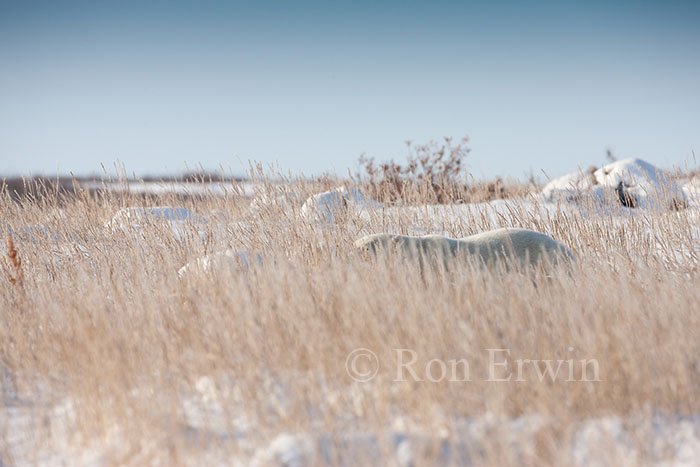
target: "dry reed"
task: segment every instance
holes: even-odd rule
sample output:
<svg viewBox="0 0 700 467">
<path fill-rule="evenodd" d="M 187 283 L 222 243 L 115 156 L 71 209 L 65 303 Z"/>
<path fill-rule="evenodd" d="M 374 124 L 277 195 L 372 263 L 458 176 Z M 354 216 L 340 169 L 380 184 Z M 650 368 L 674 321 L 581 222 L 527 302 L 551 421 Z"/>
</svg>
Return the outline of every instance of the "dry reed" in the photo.
<svg viewBox="0 0 700 467">
<path fill-rule="evenodd" d="M 327 185 L 292 181 L 280 185 L 261 178 L 256 185 L 268 201 L 254 206 L 244 197 L 152 198 L 144 204 L 178 204 L 209 218 L 204 237 L 188 226 L 180 237 L 158 222 L 142 224 L 142 232 L 110 231 L 103 226 L 118 209 L 145 200 L 111 193 L 18 203 L 5 196 L 0 202 L 0 221 L 13 230 L 6 253 L 14 272 L 0 287 L 0 368 L 5 398 L 27 403 L 27 431 L 38 448 L 21 450 L 7 403 L 0 421 L 0 459 L 6 463 L 40 461 L 47 452 L 99 452 L 98 463 L 188 465 L 249 459 L 280 432 L 305 433 L 329 438 L 329 463 L 359 464 L 378 461 L 345 454 L 348 433 L 367 433 L 377 437 L 376 450 L 391 460 L 387 430 L 431 433 L 416 455 L 417 464 L 433 465 L 441 454 L 441 442 L 458 442 L 461 421 L 483 416 L 522 417 L 534 414 L 547 420 L 532 440 L 533 449 L 514 452 L 506 435 L 492 432 L 472 456 L 479 465 L 569 463 L 571 437 L 581 420 L 612 415 L 631 416 L 654 409 L 676 414 L 696 414 L 700 409 L 700 327 L 696 208 L 673 212 L 650 211 L 634 215 L 547 206 L 532 198 L 495 215 L 487 206 L 385 208 L 360 215 L 349 210 L 329 229 L 301 215 L 299 201 Z M 351 246 L 362 233 L 436 231 L 460 237 L 502 226 L 530 228 L 551 235 L 577 253 L 577 265 L 546 278 L 465 268 L 422 275 L 402 261 L 367 262 Z M 539 381 L 535 367 L 527 367 L 524 382 L 489 381 L 489 349 L 510 349 L 509 359 L 597 359 L 601 382 Z M 396 381 L 397 349 L 412 349 L 417 354 L 415 368 L 424 369 L 431 359 L 469 361 L 471 382 Z M 264 267 L 219 267 L 178 277 L 178 268 L 200 256 L 229 248 L 261 252 Z M 381 363 L 376 378 L 366 383 L 353 382 L 346 370 L 347 354 L 359 347 L 371 349 Z M 17 307 L 13 296 L 21 283 L 32 319 L 10 319 Z M 40 420 L 60 420 L 64 430 L 43 424 Z"/>
</svg>

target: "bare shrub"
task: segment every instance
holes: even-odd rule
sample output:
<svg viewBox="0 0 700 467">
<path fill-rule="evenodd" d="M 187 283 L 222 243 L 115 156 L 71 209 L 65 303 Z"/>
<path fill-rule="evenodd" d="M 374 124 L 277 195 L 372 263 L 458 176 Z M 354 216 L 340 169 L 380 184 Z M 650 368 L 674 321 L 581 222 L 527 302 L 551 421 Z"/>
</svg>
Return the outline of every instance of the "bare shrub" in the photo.
<svg viewBox="0 0 700 467">
<path fill-rule="evenodd" d="M 467 147 L 468 137 L 462 138 L 458 143 L 454 143 L 452 138 L 446 137 L 439 141 L 431 141 L 427 144 L 415 145 L 411 142 L 407 142 L 409 153 L 404 163 L 397 162 L 393 159 L 385 162 L 376 162 L 374 157 L 360 156 L 359 161 L 361 168 L 358 178 L 367 182 L 369 192 L 374 198 L 384 202 L 392 203 L 400 201 L 406 204 L 419 204 L 427 202 L 431 204 L 445 204 L 458 202 L 474 202 L 505 198 L 521 195 L 529 191 L 530 187 L 514 181 L 505 182 L 499 176 L 492 181 L 478 182 L 471 178 L 466 169 L 466 160 L 471 150 Z"/>
</svg>

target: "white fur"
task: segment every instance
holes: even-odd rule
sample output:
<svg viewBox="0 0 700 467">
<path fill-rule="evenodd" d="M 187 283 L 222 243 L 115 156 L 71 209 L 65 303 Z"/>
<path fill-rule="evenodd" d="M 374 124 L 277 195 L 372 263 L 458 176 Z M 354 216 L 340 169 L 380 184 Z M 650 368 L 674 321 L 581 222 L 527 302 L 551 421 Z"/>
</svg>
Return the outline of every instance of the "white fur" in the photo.
<svg viewBox="0 0 700 467">
<path fill-rule="evenodd" d="M 570 250 L 547 235 L 526 229 L 508 229 L 504 228 L 478 234 L 460 239 L 453 239 L 436 235 L 418 237 L 384 234 L 379 234 L 363 237 L 356 242 L 356 247 L 362 251 L 375 253 L 379 250 L 393 247 L 398 248 L 406 257 L 420 259 L 425 256 L 436 256 L 446 261 L 452 259 L 475 260 L 490 264 L 504 260 L 518 262 L 521 266 L 534 265 L 548 261 L 555 263 L 562 260 L 573 260 L 574 257 Z"/>
</svg>

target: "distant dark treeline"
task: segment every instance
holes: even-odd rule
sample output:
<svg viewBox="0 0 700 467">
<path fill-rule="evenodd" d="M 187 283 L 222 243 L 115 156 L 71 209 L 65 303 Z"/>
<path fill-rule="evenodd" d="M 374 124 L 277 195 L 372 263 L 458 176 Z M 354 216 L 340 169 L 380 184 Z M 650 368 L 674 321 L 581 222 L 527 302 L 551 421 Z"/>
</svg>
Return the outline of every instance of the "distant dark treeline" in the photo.
<svg viewBox="0 0 700 467">
<path fill-rule="evenodd" d="M 49 178 L 47 177 L 36 176 L 34 177 L 19 177 L 1 178 L 0 185 L 3 194 L 9 194 L 10 198 L 16 200 L 25 199 L 29 200 L 34 199 L 40 199 L 46 197 L 59 197 L 75 193 L 80 190 L 81 185 L 79 181 L 70 177 Z"/>
</svg>

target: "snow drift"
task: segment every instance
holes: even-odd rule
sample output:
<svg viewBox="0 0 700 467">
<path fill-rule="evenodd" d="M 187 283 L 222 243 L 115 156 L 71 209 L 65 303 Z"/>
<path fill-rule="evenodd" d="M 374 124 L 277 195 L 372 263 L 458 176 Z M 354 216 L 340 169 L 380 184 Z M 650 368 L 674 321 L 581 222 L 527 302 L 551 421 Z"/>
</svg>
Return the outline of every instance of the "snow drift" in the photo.
<svg viewBox="0 0 700 467">
<path fill-rule="evenodd" d="M 543 188 L 543 195 L 550 200 L 563 199 L 569 201 L 581 201 L 588 198 L 598 203 L 604 203 L 611 200 L 616 200 L 623 206 L 629 208 L 647 208 L 656 207 L 664 209 L 678 209 L 687 206 L 687 199 L 682 189 L 668 173 L 641 159 L 632 158 L 618 161 L 594 170 L 580 171 L 562 176 L 551 181 Z"/>
<path fill-rule="evenodd" d="M 208 224 L 208 220 L 185 208 L 164 206 L 166 207 L 132 207 L 122 209 L 116 212 L 112 219 L 105 223 L 105 227 L 111 232 L 141 233 L 146 226 L 159 226 L 163 225 L 169 228 L 174 239 L 181 241 L 188 237 L 188 233 L 195 233 L 206 242 L 207 232 L 201 228 Z"/>
<path fill-rule="evenodd" d="M 358 211 L 381 208 L 383 205 L 363 193 L 357 188 L 341 187 L 324 192 L 309 197 L 303 205 L 301 211 L 303 216 L 326 223 L 330 225 L 335 223 L 342 212 L 349 208 Z"/>
<path fill-rule="evenodd" d="M 195 270 L 199 270 L 207 272 L 211 270 L 223 267 L 234 268 L 248 269 L 253 266 L 257 266 L 262 265 L 262 256 L 258 253 L 242 250 L 237 250 L 229 249 L 221 253 L 216 253 L 198 258 L 179 269 L 178 276 L 183 277 L 187 274 Z"/>
</svg>

